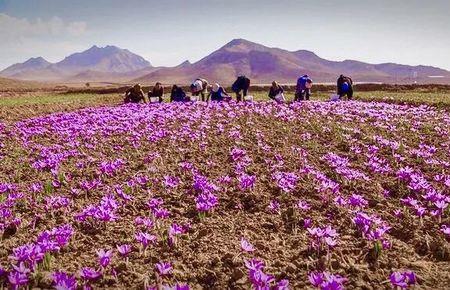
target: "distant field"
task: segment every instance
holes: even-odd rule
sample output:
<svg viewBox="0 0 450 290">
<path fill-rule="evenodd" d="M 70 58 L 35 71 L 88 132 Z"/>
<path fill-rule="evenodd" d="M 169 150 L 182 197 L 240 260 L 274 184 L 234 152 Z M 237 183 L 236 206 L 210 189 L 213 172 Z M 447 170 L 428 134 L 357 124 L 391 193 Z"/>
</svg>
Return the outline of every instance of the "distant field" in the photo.
<svg viewBox="0 0 450 290">
<path fill-rule="evenodd" d="M 14 121 L 26 118 L 43 115 L 54 112 L 72 111 L 83 108 L 96 106 L 109 105 L 116 105 L 121 103 L 122 97 L 117 94 L 108 95 L 90 94 L 45 94 L 43 95 L 13 96 L 0 98 L 0 119 L 8 121 Z"/>
<path fill-rule="evenodd" d="M 70 111 L 93 106 L 114 106 L 122 103 L 122 95 L 118 93 L 103 94 L 89 93 L 72 93 L 68 94 L 56 93 L 36 93 L 31 95 L 0 97 L 0 119 L 8 121 L 14 121 L 26 118 L 43 115 L 54 112 Z M 441 108 L 450 108 L 450 91 L 436 92 L 408 91 L 395 92 L 387 91 L 364 91 L 355 93 L 355 100 L 368 101 L 381 101 L 390 103 L 423 104 L 432 105 Z M 311 100 L 317 100 L 324 101 L 328 100 L 333 91 L 314 91 Z M 257 101 L 261 101 L 268 100 L 267 93 L 263 91 L 251 92 Z M 285 94 L 288 101 L 292 101 L 294 97 L 294 93 L 290 91 Z M 166 94 L 166 102 L 170 95 Z"/>
</svg>

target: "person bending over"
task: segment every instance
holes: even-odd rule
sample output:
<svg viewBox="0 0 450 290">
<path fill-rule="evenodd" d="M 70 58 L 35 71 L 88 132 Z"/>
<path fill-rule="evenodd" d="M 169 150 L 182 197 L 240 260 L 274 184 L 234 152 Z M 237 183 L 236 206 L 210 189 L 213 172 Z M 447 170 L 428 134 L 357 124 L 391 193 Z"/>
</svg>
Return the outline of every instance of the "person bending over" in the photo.
<svg viewBox="0 0 450 290">
<path fill-rule="evenodd" d="M 283 102 L 285 101 L 283 93 L 284 93 L 284 89 L 275 81 L 273 81 L 269 91 L 269 98 L 278 102 Z"/>
<path fill-rule="evenodd" d="M 208 81 L 204 79 L 198 78 L 192 83 L 190 87 L 192 95 L 195 96 L 201 96 L 201 100 L 204 101 L 206 97 L 208 85 Z"/>
<path fill-rule="evenodd" d="M 311 95 L 312 80 L 309 76 L 305 74 L 297 80 L 296 92 L 295 97 L 295 101 L 298 101 L 309 100 Z"/>
<path fill-rule="evenodd" d="M 181 87 L 176 86 L 178 85 L 173 85 L 171 92 L 170 99 L 171 102 L 185 102 L 189 100 L 189 99 L 186 95 L 186 94 Z"/>
<path fill-rule="evenodd" d="M 143 92 L 140 84 L 137 84 L 132 87 L 128 89 L 125 93 L 124 103 L 139 103 L 140 101 L 146 102 L 144 95 L 144 92 Z"/>
<path fill-rule="evenodd" d="M 164 88 L 160 82 L 157 82 L 153 88 L 152 91 L 149 91 L 148 95 L 149 101 L 150 99 L 151 98 L 158 98 L 160 103 L 163 102 Z"/>
<path fill-rule="evenodd" d="M 211 99 L 211 101 L 215 101 L 219 102 L 223 101 L 227 101 L 231 100 L 231 96 L 228 95 L 224 88 L 217 83 L 216 83 L 212 85 L 212 88 L 210 93 L 208 97 L 208 101 L 210 97 Z"/>
<path fill-rule="evenodd" d="M 339 95 L 339 99 L 341 99 L 346 95 L 349 101 L 350 100 L 351 100 L 353 96 L 353 82 L 351 78 L 347 76 L 341 75 L 340 76 L 337 81 L 337 95 Z"/>
<path fill-rule="evenodd" d="M 233 84 L 232 87 L 232 91 L 236 93 L 236 97 L 238 102 L 242 100 L 242 97 L 241 92 L 243 93 L 243 97 L 247 96 L 249 87 L 250 87 L 250 79 L 243 75 L 241 76 L 239 76 Z"/>
</svg>

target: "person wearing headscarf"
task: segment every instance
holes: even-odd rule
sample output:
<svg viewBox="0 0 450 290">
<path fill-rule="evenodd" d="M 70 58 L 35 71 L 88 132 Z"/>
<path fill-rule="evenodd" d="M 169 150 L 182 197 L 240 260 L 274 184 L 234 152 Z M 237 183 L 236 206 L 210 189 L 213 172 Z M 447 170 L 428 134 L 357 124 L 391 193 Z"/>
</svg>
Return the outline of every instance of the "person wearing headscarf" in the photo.
<svg viewBox="0 0 450 290">
<path fill-rule="evenodd" d="M 217 83 L 216 83 L 212 85 L 212 88 L 210 93 L 208 97 L 208 101 L 210 97 L 211 99 L 211 101 L 215 101 L 219 102 L 223 101 L 227 101 L 231 100 L 231 96 L 228 95 L 224 88 Z"/>
<path fill-rule="evenodd" d="M 189 100 L 182 88 L 176 85 L 173 85 L 171 92 L 170 99 L 171 102 L 185 102 Z"/>
<path fill-rule="evenodd" d="M 190 87 L 192 95 L 195 96 L 201 96 L 201 100 L 204 101 L 205 101 L 206 95 L 207 94 L 208 82 L 207 80 L 201 78 L 197 78 L 191 85 Z"/>
<path fill-rule="evenodd" d="M 268 94 L 269 98 L 278 102 L 282 101 L 281 98 L 277 99 L 276 98 L 277 96 L 281 96 L 284 92 L 284 89 L 275 81 L 273 81 Z"/>
<path fill-rule="evenodd" d="M 349 101 L 350 100 L 351 100 L 353 96 L 353 82 L 351 78 L 347 76 L 345 76 L 341 74 L 337 81 L 337 95 L 339 95 L 339 99 L 343 99 L 341 98 L 346 95 Z"/>
<path fill-rule="evenodd" d="M 150 99 L 151 98 L 158 98 L 160 103 L 163 102 L 164 88 L 160 82 L 157 82 L 153 88 L 152 91 L 149 91 L 148 95 L 149 101 Z"/>
<path fill-rule="evenodd" d="M 140 84 L 136 84 L 125 92 L 125 96 L 124 101 L 126 103 L 139 103 L 140 101 L 146 102 L 144 95 L 144 92 L 143 92 Z"/>
<path fill-rule="evenodd" d="M 236 93 L 236 97 L 238 102 L 242 100 L 242 97 L 241 92 L 243 93 L 243 97 L 247 96 L 249 87 L 250 87 L 250 79 L 247 77 L 243 75 L 240 75 L 233 84 L 232 87 L 232 91 Z"/>
</svg>

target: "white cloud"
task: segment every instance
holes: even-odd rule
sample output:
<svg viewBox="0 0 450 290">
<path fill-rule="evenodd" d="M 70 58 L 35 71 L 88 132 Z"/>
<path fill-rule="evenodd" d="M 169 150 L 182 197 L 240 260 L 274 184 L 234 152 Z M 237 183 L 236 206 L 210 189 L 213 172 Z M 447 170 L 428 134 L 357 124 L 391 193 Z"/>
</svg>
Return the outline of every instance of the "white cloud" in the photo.
<svg viewBox="0 0 450 290">
<path fill-rule="evenodd" d="M 73 36 L 80 36 L 86 32 L 87 26 L 85 22 L 66 22 L 56 16 L 46 20 L 39 18 L 33 21 L 23 18 L 22 19 L 13 17 L 3 13 L 0 13 L 0 34 L 3 37 L 32 37 L 55 36 L 66 34 Z"/>
<path fill-rule="evenodd" d="M 86 22 L 68 22 L 58 17 L 54 17 L 45 20 L 40 18 L 31 21 L 25 18 L 21 19 L 10 16 L 6 14 L 0 13 L 0 70 L 16 62 L 22 62 L 31 57 L 42 56 L 51 61 L 59 61 L 65 56 L 78 50 L 86 48 L 88 45 L 83 45 L 84 39 L 88 34 Z"/>
<path fill-rule="evenodd" d="M 87 28 L 87 24 L 84 22 L 73 22 L 68 25 L 67 29 L 71 35 L 75 36 L 79 36 L 85 33 Z"/>
</svg>

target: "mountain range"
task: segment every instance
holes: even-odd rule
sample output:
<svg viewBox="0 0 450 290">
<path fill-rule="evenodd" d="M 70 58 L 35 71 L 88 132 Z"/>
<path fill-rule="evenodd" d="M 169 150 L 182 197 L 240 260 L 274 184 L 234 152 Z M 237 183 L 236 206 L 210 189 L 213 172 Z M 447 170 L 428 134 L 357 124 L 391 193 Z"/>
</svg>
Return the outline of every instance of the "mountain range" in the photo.
<svg viewBox="0 0 450 290">
<path fill-rule="evenodd" d="M 158 81 L 169 84 L 174 83 L 187 84 L 199 76 L 215 82 L 228 83 L 233 81 L 237 75 L 244 74 L 251 78 L 253 83 L 269 83 L 275 80 L 284 83 L 293 83 L 299 75 L 307 73 L 317 82 L 334 82 L 338 75 L 342 74 L 351 75 L 356 82 L 413 83 L 443 83 L 450 84 L 450 71 L 430 66 L 416 66 L 402 65 L 393 63 L 371 64 L 353 60 L 337 61 L 326 60 L 307 50 L 290 51 L 278 48 L 272 48 L 242 39 L 234 39 L 219 49 L 195 63 L 186 61 L 176 67 L 153 67 L 147 60 L 127 50 L 112 46 L 100 47 L 94 46 L 83 52 L 73 54 L 56 63 L 51 63 L 40 57 L 30 59 L 23 63 L 15 64 L 0 72 L 0 76 L 16 79 L 26 80 L 60 82 L 95 82 L 95 81 L 152 83 Z"/>
<path fill-rule="evenodd" d="M 40 81 L 52 81 L 56 82 L 67 81 L 87 81 L 106 80 L 110 79 L 115 80 L 122 79 L 126 81 L 139 76 L 154 71 L 149 61 L 125 49 L 121 49 L 114 46 L 98 47 L 94 45 L 87 50 L 79 53 L 75 53 L 54 64 L 47 61 L 43 57 L 32 58 L 23 63 L 15 64 L 0 72 L 0 76 L 16 79 Z"/>
</svg>

